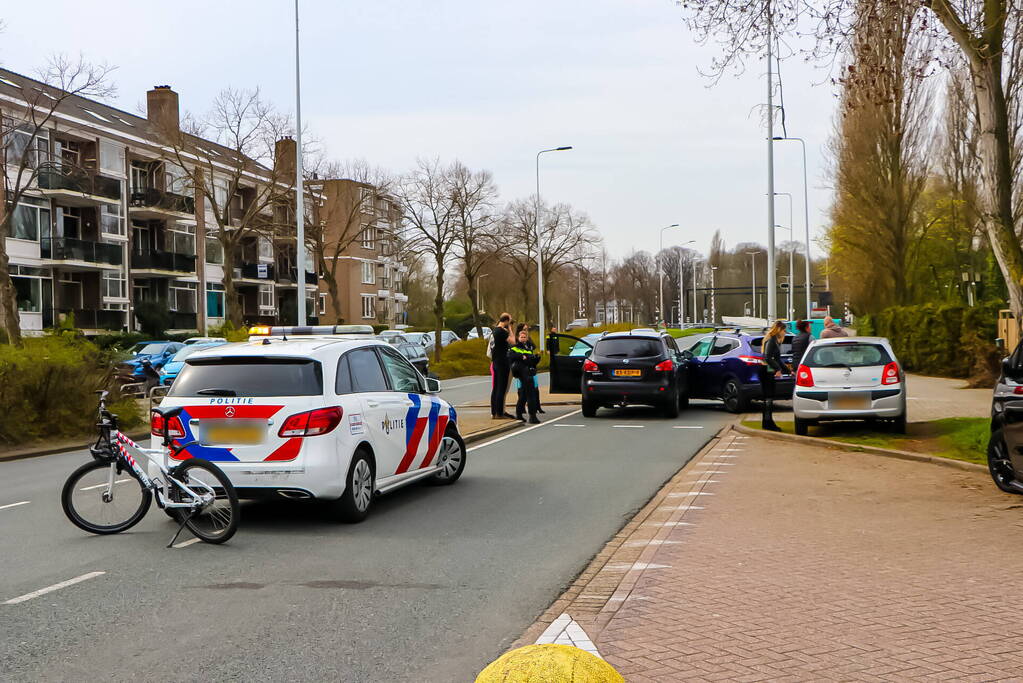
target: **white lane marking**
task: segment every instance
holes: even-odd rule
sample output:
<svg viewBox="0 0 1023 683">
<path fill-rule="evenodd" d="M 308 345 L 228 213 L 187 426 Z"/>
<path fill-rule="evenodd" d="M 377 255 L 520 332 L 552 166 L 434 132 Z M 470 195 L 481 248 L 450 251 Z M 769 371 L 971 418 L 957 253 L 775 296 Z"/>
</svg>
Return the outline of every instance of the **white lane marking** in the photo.
<svg viewBox="0 0 1023 683">
<path fill-rule="evenodd" d="M 684 425 L 682 426 L 674 426 L 671 428 L 676 429 L 702 429 L 705 427 L 701 425 Z"/>
<path fill-rule="evenodd" d="M 449 385 L 445 386 L 442 382 L 442 391 L 445 389 L 455 389 L 482 384 L 488 384 L 492 381 L 488 379 L 483 379 L 485 380 L 481 380 L 454 385 Z"/>
<path fill-rule="evenodd" d="M 613 428 L 643 428 L 646 426 L 644 425 L 612 425 Z"/>
<path fill-rule="evenodd" d="M 86 491 L 101 488 L 107 486 L 107 483 L 100 483 L 102 484 L 93 485 L 86 487 L 79 488 L 82 491 Z M 126 483 L 132 480 L 128 478 L 124 478 L 126 479 L 116 480 L 114 484 Z"/>
<path fill-rule="evenodd" d="M 10 605 L 17 604 L 78 583 L 103 575 L 107 572 L 101 571 L 94 571 L 82 575 L 29 593 L 6 601 L 2 604 Z"/>
<path fill-rule="evenodd" d="M 7 508 L 12 508 L 30 503 L 30 501 L 21 501 L 19 502 L 13 503 L 0 506 L 0 510 L 9 509 Z"/>
<path fill-rule="evenodd" d="M 186 541 L 180 542 L 173 545 L 172 548 L 183 548 L 196 543 L 200 542 L 201 539 L 197 538 L 193 538 Z"/>
<path fill-rule="evenodd" d="M 556 424 L 555 427 L 584 427 L 587 425 L 579 424 Z"/>
<path fill-rule="evenodd" d="M 546 421 L 540 424 L 517 430 L 505 435 L 483 443 L 468 448 L 466 452 L 471 452 L 528 432 L 542 427 L 550 425 L 556 422 L 578 414 L 582 411 L 578 409 L 563 415 Z"/>
<path fill-rule="evenodd" d="M 554 643 L 575 646 L 603 659 L 593 642 L 579 624 L 565 612 L 546 629 L 537 640 L 535 644 L 549 644 Z"/>
</svg>

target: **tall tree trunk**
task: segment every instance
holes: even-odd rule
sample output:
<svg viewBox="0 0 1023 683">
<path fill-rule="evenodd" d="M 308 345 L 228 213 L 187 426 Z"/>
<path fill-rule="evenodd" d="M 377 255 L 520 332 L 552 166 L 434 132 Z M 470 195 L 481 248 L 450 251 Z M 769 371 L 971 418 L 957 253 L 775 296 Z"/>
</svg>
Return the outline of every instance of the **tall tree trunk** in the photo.
<svg viewBox="0 0 1023 683">
<path fill-rule="evenodd" d="M 974 87 L 980 131 L 979 142 L 983 191 L 981 205 L 981 217 L 1008 291 L 1010 307 L 1018 326 L 1023 325 L 1023 248 L 1016 235 L 1012 204 L 1013 179 L 1011 169 L 1011 153 L 1008 110 L 1001 77 L 1001 54 L 987 57 L 975 56 L 971 61 L 971 76 Z"/>
<path fill-rule="evenodd" d="M 22 340 L 19 315 L 17 304 L 16 289 L 10 277 L 9 260 L 6 249 L 0 249 L 0 323 L 9 343 L 16 346 L 21 346 Z M 0 241 L 5 241 L 8 234 L 13 214 L 5 211 L 4 219 L 0 225 Z M 2 197 L 2 188 L 0 188 L 0 197 Z"/>
<path fill-rule="evenodd" d="M 226 315 L 228 321 L 236 328 L 241 328 L 243 321 L 243 310 L 237 299 L 237 292 L 234 279 L 234 257 L 233 244 L 228 240 L 220 239 L 224 254 L 223 268 L 224 272 L 224 291 Z"/>
<path fill-rule="evenodd" d="M 443 323 L 444 311 L 444 300 L 443 296 L 444 278 L 445 273 L 444 268 L 444 263 L 442 258 L 436 258 L 436 291 L 434 304 L 435 324 L 434 351 L 434 358 L 435 362 L 440 362 L 442 350 L 441 337 L 441 331 Z"/>
</svg>

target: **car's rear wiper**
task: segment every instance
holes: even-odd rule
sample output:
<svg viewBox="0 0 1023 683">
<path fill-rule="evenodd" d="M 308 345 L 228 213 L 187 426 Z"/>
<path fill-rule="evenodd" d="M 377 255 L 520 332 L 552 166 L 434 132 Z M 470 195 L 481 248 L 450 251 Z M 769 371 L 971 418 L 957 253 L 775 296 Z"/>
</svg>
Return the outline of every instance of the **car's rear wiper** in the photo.
<svg viewBox="0 0 1023 683">
<path fill-rule="evenodd" d="M 851 372 L 852 368 L 848 364 L 836 363 L 829 364 L 823 365 L 820 367 L 829 368 L 845 368 Z"/>
<path fill-rule="evenodd" d="M 628 357 L 629 353 L 610 353 L 608 354 L 603 354 L 607 357 Z"/>
<path fill-rule="evenodd" d="M 196 395 L 225 396 L 236 396 L 236 392 L 234 390 L 222 388 L 204 388 L 196 391 Z"/>
</svg>

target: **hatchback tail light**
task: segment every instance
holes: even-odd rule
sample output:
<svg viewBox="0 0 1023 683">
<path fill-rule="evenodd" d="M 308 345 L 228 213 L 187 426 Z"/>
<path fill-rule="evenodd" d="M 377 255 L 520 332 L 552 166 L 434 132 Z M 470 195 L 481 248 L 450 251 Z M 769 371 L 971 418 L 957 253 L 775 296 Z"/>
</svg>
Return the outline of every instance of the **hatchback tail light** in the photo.
<svg viewBox="0 0 1023 683">
<path fill-rule="evenodd" d="M 342 407 L 334 407 L 322 408 L 293 415 L 287 418 L 277 434 L 283 438 L 316 436 L 328 433 L 337 427 L 343 416 Z"/>
<path fill-rule="evenodd" d="M 763 364 L 763 359 L 761 356 L 741 355 L 737 358 L 748 365 L 759 365 Z"/>
<path fill-rule="evenodd" d="M 674 370 L 674 364 L 671 359 L 667 359 L 655 365 L 654 370 L 657 371 L 668 372 Z"/>
<path fill-rule="evenodd" d="M 882 385 L 890 385 L 899 383 L 899 368 L 897 363 L 893 361 L 885 365 L 882 374 L 882 379 L 881 381 Z"/>
<path fill-rule="evenodd" d="M 589 359 L 586 359 L 583 364 L 583 372 L 599 372 L 599 366 L 593 361 Z"/>
<path fill-rule="evenodd" d="M 175 416 L 170 419 L 167 423 L 168 436 L 171 438 L 183 438 L 185 434 L 182 423 L 179 417 Z M 164 418 L 160 413 L 153 412 L 151 415 L 151 434 L 155 436 L 164 436 Z"/>
<path fill-rule="evenodd" d="M 796 375 L 796 385 L 802 387 L 814 387 L 814 381 L 811 369 L 804 365 L 800 365 L 797 370 Z"/>
</svg>

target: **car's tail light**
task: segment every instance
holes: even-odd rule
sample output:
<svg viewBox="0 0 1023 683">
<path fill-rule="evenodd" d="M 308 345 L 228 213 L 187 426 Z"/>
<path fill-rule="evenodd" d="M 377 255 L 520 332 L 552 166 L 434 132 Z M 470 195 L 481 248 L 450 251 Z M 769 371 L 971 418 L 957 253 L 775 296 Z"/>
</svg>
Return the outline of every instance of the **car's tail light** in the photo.
<svg viewBox="0 0 1023 683">
<path fill-rule="evenodd" d="M 741 355 L 737 358 L 743 362 L 749 365 L 759 365 L 763 364 L 763 359 L 761 356 Z"/>
<path fill-rule="evenodd" d="M 886 364 L 883 370 L 881 383 L 884 385 L 899 384 L 899 368 L 897 362 L 891 362 Z"/>
<path fill-rule="evenodd" d="M 185 434 L 182 423 L 179 417 L 175 416 L 170 419 L 167 423 L 168 435 L 171 438 L 183 438 Z M 151 415 L 151 434 L 162 437 L 164 434 L 164 424 L 165 420 L 161 414 L 154 412 Z"/>
<path fill-rule="evenodd" d="M 802 387 L 814 387 L 814 381 L 811 369 L 804 365 L 800 365 L 797 370 L 796 375 L 796 385 Z"/>
<path fill-rule="evenodd" d="M 342 407 L 334 407 L 322 408 L 293 415 L 287 418 L 277 434 L 283 438 L 316 436 L 328 433 L 337 427 L 343 416 Z"/>
<path fill-rule="evenodd" d="M 599 372 L 599 365 L 590 359 L 586 359 L 583 364 L 583 372 Z"/>
<path fill-rule="evenodd" d="M 674 364 L 671 359 L 667 359 L 655 365 L 654 370 L 657 371 L 668 372 L 674 370 Z"/>
</svg>

